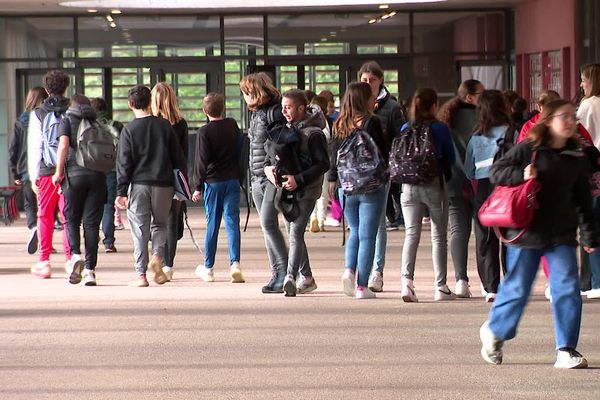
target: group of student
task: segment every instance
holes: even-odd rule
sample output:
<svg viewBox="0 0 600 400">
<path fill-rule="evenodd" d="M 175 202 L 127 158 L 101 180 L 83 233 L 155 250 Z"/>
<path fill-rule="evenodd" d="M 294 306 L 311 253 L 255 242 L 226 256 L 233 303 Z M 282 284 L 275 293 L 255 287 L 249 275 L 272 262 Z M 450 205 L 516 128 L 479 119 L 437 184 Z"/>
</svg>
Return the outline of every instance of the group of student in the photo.
<svg viewBox="0 0 600 400">
<path fill-rule="evenodd" d="M 293 89 L 281 94 L 266 73 L 247 74 L 239 85 L 250 112 L 248 165 L 253 203 L 257 209 L 272 274 L 262 293 L 283 293 L 287 298 L 317 290 L 304 235 L 306 230 L 323 230 L 328 200 L 340 200 L 349 229 L 341 281 L 344 294 L 360 299 L 375 298 L 383 289 L 388 220 L 403 214 L 405 230 L 401 269 L 401 298 L 407 303 L 419 301 L 413 284 L 417 254 L 424 217 L 430 217 L 436 301 L 472 296 L 467 275 L 468 245 L 472 224 L 475 228 L 477 267 L 485 300 L 493 303 L 488 320 L 481 328 L 482 355 L 487 362 L 502 363 L 502 343 L 514 337 L 541 259 L 549 280 L 548 293 L 554 311 L 558 368 L 581 368 L 588 363 L 576 350 L 582 309 L 581 290 L 586 290 L 589 298 L 600 297 L 600 265 L 597 251 L 600 216 L 596 177 L 600 139 L 600 64 L 582 67 L 583 100 L 578 108 L 549 90 L 538 97 L 538 113 L 517 132 L 506 96 L 498 90 L 486 90 L 481 82 L 472 79 L 461 83 L 457 96 L 438 109 L 437 93 L 432 88 L 417 89 L 407 111 L 394 99 L 384 85 L 383 69 L 373 60 L 362 65 L 356 82 L 350 83 L 341 101 L 339 113 L 332 113 L 333 96 L 324 92 L 309 101 L 306 91 Z M 112 176 L 82 167 L 76 156 L 79 126 L 83 120 L 98 120 L 99 107 L 81 94 L 65 99 L 68 77 L 63 71 L 51 71 L 43 78 L 47 99 L 40 95 L 26 105 L 29 113 L 26 146 L 27 167 L 16 176 L 37 192 L 39 260 L 30 271 L 41 279 L 51 277 L 50 257 L 54 210 L 58 204 L 67 221 L 64 242 L 68 282 L 94 285 L 100 221 L 116 207 L 126 210 L 134 243 L 135 275 L 130 286 L 148 286 L 147 269 L 151 270 L 158 285 L 171 280 L 184 203 L 174 195 L 174 170 L 193 180 L 193 201 L 204 199 L 207 222 L 204 263 L 197 266 L 195 273 L 206 282 L 213 282 L 218 231 L 223 218 L 228 236 L 231 282 L 245 282 L 240 265 L 239 185 L 243 168 L 239 168 L 241 134 L 234 119 L 225 118 L 224 96 L 211 92 L 203 99 L 203 109 L 210 122 L 198 130 L 193 171 L 187 171 L 188 127 L 179 110 L 173 89 L 163 81 L 152 88 L 137 86 L 129 90 L 129 105 L 136 118 L 119 131 L 116 169 Z M 496 185 L 513 186 L 535 178 L 540 182 L 539 207 L 527 232 L 519 242 L 503 246 L 492 228 L 481 225 L 477 212 Z M 48 113 L 61 115 L 56 162 L 48 164 L 44 149 L 44 131 Z M 454 293 L 447 284 L 447 230 L 456 279 Z M 576 251 L 578 229 L 582 248 L 583 272 L 580 280 Z M 79 229 L 84 223 L 85 259 L 81 258 Z M 285 221 L 286 241 L 278 220 L 281 213 Z M 98 123 L 114 124 L 104 117 Z M 517 234 L 508 229 L 507 238 Z M 394 211 L 394 199 L 401 209 Z"/>
</svg>

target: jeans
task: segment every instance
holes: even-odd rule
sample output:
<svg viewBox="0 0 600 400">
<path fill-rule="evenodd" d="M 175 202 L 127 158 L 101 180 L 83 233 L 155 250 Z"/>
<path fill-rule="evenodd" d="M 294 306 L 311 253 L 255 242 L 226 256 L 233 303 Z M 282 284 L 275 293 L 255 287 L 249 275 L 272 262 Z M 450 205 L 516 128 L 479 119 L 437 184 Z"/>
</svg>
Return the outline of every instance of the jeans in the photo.
<svg viewBox="0 0 600 400">
<path fill-rule="evenodd" d="M 148 247 L 148 243 L 151 237 L 152 243 L 152 254 L 164 259 L 164 254 L 167 232 L 167 222 L 172 198 L 174 192 L 173 187 L 165 187 L 151 186 L 139 184 L 131 184 L 129 188 L 129 204 L 127 213 L 134 246 L 134 255 L 136 274 L 141 275 L 146 273 L 149 260 Z"/>
<path fill-rule="evenodd" d="M 28 229 L 36 228 L 37 224 L 37 203 L 36 196 L 32 189 L 31 182 L 30 180 L 24 180 L 22 187 L 23 194 L 24 208 L 26 215 L 26 220 Z"/>
<path fill-rule="evenodd" d="M 417 251 L 420 240 L 422 225 L 422 219 L 428 210 L 431 221 L 431 235 L 433 263 L 436 285 L 440 287 L 446 285 L 447 271 L 447 235 L 448 213 L 448 200 L 446 190 L 437 178 L 432 183 L 421 185 L 402 184 L 401 204 L 405 222 L 405 239 L 402 254 L 402 276 L 413 281 Z"/>
<path fill-rule="evenodd" d="M 590 254 L 586 253 L 581 247 L 580 251 L 581 259 L 581 275 L 580 273 L 581 290 L 586 291 L 592 289 L 600 289 L 600 251 L 596 251 Z M 596 197 L 593 197 L 593 210 L 597 226 L 600 226 L 600 198 Z"/>
<path fill-rule="evenodd" d="M 241 237 L 240 232 L 240 186 L 238 178 L 226 181 L 207 183 L 204 184 L 204 198 L 207 223 L 205 243 L 205 267 L 210 268 L 214 266 L 219 231 L 222 219 L 224 220 L 228 238 L 229 246 L 229 253 L 230 265 L 234 262 L 240 262 L 240 256 Z"/>
<path fill-rule="evenodd" d="M 58 193 L 59 187 L 54 185 L 50 176 L 41 176 L 37 179 L 38 193 L 37 201 L 38 203 L 38 224 L 39 252 L 39 261 L 49 261 L 52 248 L 52 241 L 55 224 L 55 210 L 58 205 L 64 221 L 64 196 Z M 71 259 L 71 253 L 67 236 L 67 231 L 63 228 L 63 244 L 66 260 Z"/>
<path fill-rule="evenodd" d="M 94 270 L 97 264 L 99 235 L 100 225 L 107 196 L 106 181 L 105 176 L 100 173 L 92 175 L 74 176 L 69 178 L 68 182 L 63 183 L 63 190 L 65 201 L 65 208 L 66 226 L 64 230 L 67 232 L 71 253 L 81 255 L 80 246 L 81 242 L 80 231 L 81 225 L 83 224 L 85 251 L 85 268 L 89 270 Z"/>
<path fill-rule="evenodd" d="M 177 244 L 179 237 L 180 214 L 183 202 L 176 199 L 172 199 L 171 202 L 167 224 L 167 237 L 165 246 L 164 265 L 170 267 L 174 267 L 174 260 L 177 249 Z"/>
<path fill-rule="evenodd" d="M 557 350 L 564 347 L 576 348 L 578 343 L 581 322 L 582 304 L 579 287 L 576 251 L 575 246 L 557 245 L 541 250 L 526 249 L 513 246 L 507 246 L 507 273 L 499 288 L 497 295 L 489 314 L 489 327 L 496 337 L 502 340 L 509 340 L 515 337 L 518 324 L 527 303 L 531 290 L 532 285 L 537 274 L 541 257 L 545 255 L 550 267 L 550 287 L 552 298 L 551 306 L 553 313 L 556 346 Z"/>
<path fill-rule="evenodd" d="M 106 174 L 106 192 L 107 190 L 106 202 L 104 205 L 102 220 L 102 229 L 104 237 L 103 241 L 104 247 L 110 247 L 114 245 L 115 239 L 114 233 L 115 231 L 114 218 L 115 208 L 114 204 L 116 196 L 117 184 L 116 175 L 116 171 L 111 171 Z"/>
<path fill-rule="evenodd" d="M 385 263 L 385 259 L 387 243 L 386 216 L 386 204 L 389 200 L 388 196 L 390 189 L 390 181 L 385 186 L 385 197 L 382 201 L 382 210 L 376 237 L 375 247 L 375 251 L 373 267 L 376 271 L 382 274 L 384 269 Z"/>
<path fill-rule="evenodd" d="M 370 193 L 344 196 L 342 190 L 339 190 L 339 195 L 344 211 L 344 216 L 349 224 L 350 230 L 345 250 L 345 268 L 357 273 L 357 282 L 358 286 L 367 287 L 370 274 L 373 267 L 373 260 L 375 251 L 377 232 L 380 225 L 382 215 L 384 215 L 385 204 L 388 188 L 386 185 Z"/>
<path fill-rule="evenodd" d="M 252 176 L 252 195 L 255 206 L 258 212 L 263 233 L 268 256 L 272 271 L 284 271 L 287 267 L 288 262 L 287 258 L 288 254 L 286 243 L 279 226 L 278 214 L 273 202 L 274 198 L 274 189 L 271 193 L 271 198 L 265 203 L 265 193 L 268 186 L 273 187 L 271 183 L 264 177 L 260 177 Z"/>
<path fill-rule="evenodd" d="M 305 243 L 304 236 L 311 214 L 315 206 L 316 200 L 298 200 L 299 215 L 296 219 L 290 222 L 286 221 L 286 226 L 288 234 L 289 246 L 288 257 L 287 274 L 296 277 L 299 271 L 305 277 L 312 277 L 312 271 L 310 265 L 307 248 Z"/>
<path fill-rule="evenodd" d="M 460 195 L 449 198 L 449 219 L 450 241 L 450 250 L 454 267 L 456 281 L 463 280 L 468 282 L 467 270 L 469 251 L 468 246 L 472 228 L 473 218 L 473 206 L 472 201 Z"/>
</svg>

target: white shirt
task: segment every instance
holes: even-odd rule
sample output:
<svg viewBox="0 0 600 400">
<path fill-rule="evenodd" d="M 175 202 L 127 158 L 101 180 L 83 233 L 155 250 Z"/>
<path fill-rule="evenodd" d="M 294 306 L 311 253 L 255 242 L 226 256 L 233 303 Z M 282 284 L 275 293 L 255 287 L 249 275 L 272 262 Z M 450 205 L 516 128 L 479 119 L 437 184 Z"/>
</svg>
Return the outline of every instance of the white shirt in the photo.
<svg viewBox="0 0 600 400">
<path fill-rule="evenodd" d="M 577 116 L 580 122 L 583 126 L 590 134 L 596 147 L 600 149 L 600 96 L 592 96 L 581 101 L 580 105 L 577 111 Z"/>
</svg>

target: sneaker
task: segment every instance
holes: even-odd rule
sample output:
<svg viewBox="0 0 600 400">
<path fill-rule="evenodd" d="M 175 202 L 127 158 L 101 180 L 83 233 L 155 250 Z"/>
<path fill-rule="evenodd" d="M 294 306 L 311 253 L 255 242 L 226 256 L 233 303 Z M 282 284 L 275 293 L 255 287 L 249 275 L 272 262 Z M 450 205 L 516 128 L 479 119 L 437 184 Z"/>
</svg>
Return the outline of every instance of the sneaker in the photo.
<svg viewBox="0 0 600 400">
<path fill-rule="evenodd" d="M 115 224 L 114 227 L 115 230 L 124 230 L 125 228 L 123 224 Z"/>
<path fill-rule="evenodd" d="M 438 286 L 436 289 L 434 296 L 434 300 L 437 301 L 442 301 L 453 300 L 457 297 L 456 296 L 455 294 L 451 292 L 447 285 L 442 285 L 444 286 Z"/>
<path fill-rule="evenodd" d="M 480 284 L 481 295 L 482 297 L 486 297 L 488 294 L 488 293 L 485 289 L 483 285 Z"/>
<path fill-rule="evenodd" d="M 472 295 L 470 291 L 468 282 L 465 280 L 460 280 L 456 282 L 455 291 L 455 293 L 456 297 L 461 298 L 470 298 Z"/>
<path fill-rule="evenodd" d="M 296 288 L 298 294 L 305 294 L 313 291 L 317 289 L 317 285 L 315 279 L 311 276 L 307 277 L 300 275 L 300 277 L 298 280 Z"/>
<path fill-rule="evenodd" d="M 170 282 L 173 278 L 173 271 L 172 267 L 168 266 L 164 266 L 162 269 L 162 270 L 166 277 L 167 278 L 167 282 Z"/>
<path fill-rule="evenodd" d="M 324 221 L 324 225 L 334 227 L 338 227 L 341 225 L 340 221 L 330 217 L 329 217 Z"/>
<path fill-rule="evenodd" d="M 105 253 L 116 253 L 117 251 L 116 246 L 115 248 L 114 244 L 109 244 L 111 245 L 105 245 Z"/>
<path fill-rule="evenodd" d="M 237 261 L 232 263 L 230 267 L 230 271 L 231 283 L 244 283 L 245 281 L 244 277 L 241 270 L 239 262 L 238 263 Z"/>
<path fill-rule="evenodd" d="M 128 286 L 133 287 L 148 287 L 149 285 L 145 274 L 141 274 L 143 275 L 137 275 L 135 279 L 129 282 Z"/>
<path fill-rule="evenodd" d="M 309 231 L 313 233 L 317 233 L 321 231 L 320 230 L 319 223 L 317 219 L 312 219 L 311 218 L 310 223 Z"/>
<path fill-rule="evenodd" d="M 588 299 L 600 299 L 600 288 L 598 289 L 592 289 L 586 292 L 586 295 Z"/>
<path fill-rule="evenodd" d="M 386 222 L 386 230 L 389 231 L 395 231 L 399 230 L 399 226 L 398 223 L 394 222 Z"/>
<path fill-rule="evenodd" d="M 578 352 L 574 349 L 568 348 L 558 349 L 557 358 L 554 367 L 564 369 L 583 369 L 588 367 L 588 363 L 586 359 Z"/>
<path fill-rule="evenodd" d="M 38 248 L 38 240 L 37 227 L 31 229 L 30 237 L 28 241 L 27 250 L 28 254 L 32 255 L 35 254 Z"/>
<path fill-rule="evenodd" d="M 357 299 L 371 299 L 376 298 L 376 294 L 367 287 L 364 287 L 358 286 L 355 292 L 356 292 L 355 297 Z"/>
<path fill-rule="evenodd" d="M 368 288 L 373 292 L 382 292 L 383 290 L 383 278 L 382 273 L 378 271 L 374 271 L 371 275 L 368 284 Z"/>
<path fill-rule="evenodd" d="M 401 297 L 404 302 L 418 302 L 418 299 L 414 290 L 413 281 L 408 279 L 403 278 L 402 281 Z"/>
<path fill-rule="evenodd" d="M 289 274 L 285 277 L 283 287 L 284 293 L 286 297 L 295 297 L 297 289 L 296 288 L 296 283 L 294 277 L 290 274 Z"/>
<path fill-rule="evenodd" d="M 82 272 L 84 265 L 84 263 L 79 254 L 73 254 L 68 262 L 66 262 L 65 267 L 67 271 L 67 278 L 70 284 L 77 284 L 81 282 L 82 278 Z"/>
<path fill-rule="evenodd" d="M 148 265 L 148 268 L 154 272 L 154 279 L 153 277 L 154 282 L 160 285 L 164 284 L 168 281 L 167 277 L 161 268 L 163 267 L 161 258 L 157 256 L 153 256 Z"/>
<path fill-rule="evenodd" d="M 355 295 L 355 283 L 356 281 L 355 274 L 350 268 L 346 268 L 342 276 L 342 280 L 343 292 L 346 295 L 350 297 L 354 297 Z"/>
<path fill-rule="evenodd" d="M 422 219 L 422 223 L 423 225 L 430 224 L 431 220 L 430 221 L 430 217 L 423 217 Z"/>
<path fill-rule="evenodd" d="M 198 265 L 195 270 L 195 274 L 205 282 L 213 282 L 215 281 L 214 276 L 214 272 L 212 268 L 205 267 L 204 265 Z"/>
<path fill-rule="evenodd" d="M 49 279 L 51 276 L 51 266 L 49 262 L 50 261 L 42 261 L 35 263 L 31 268 L 31 274 L 39 278 L 44 279 Z"/>
<path fill-rule="evenodd" d="M 493 332 L 489 328 L 487 320 L 482 325 L 480 329 L 480 339 L 482 343 L 481 354 L 484 360 L 489 363 L 497 365 L 501 364 L 503 355 L 502 352 L 503 341 L 494 336 Z"/>
<path fill-rule="evenodd" d="M 84 269 L 83 273 L 83 277 L 82 281 L 85 286 L 96 286 L 96 281 L 95 274 L 94 270 Z"/>
<path fill-rule="evenodd" d="M 494 302 L 494 301 L 496 297 L 496 293 L 487 293 L 487 295 L 485 297 L 485 301 L 486 303 L 490 303 Z"/>
<path fill-rule="evenodd" d="M 551 302 L 552 302 L 551 290 L 549 285 L 546 285 L 546 287 L 544 293 L 545 298 Z"/>
<path fill-rule="evenodd" d="M 266 285 L 262 287 L 262 293 L 267 294 L 279 293 L 283 293 L 283 281 L 285 277 L 285 272 L 281 271 L 272 271 L 272 276 L 270 281 Z"/>
<path fill-rule="evenodd" d="M 57 221 L 55 221 L 54 228 L 54 230 L 58 231 L 62 231 L 63 229 L 63 224 L 61 222 Z"/>
</svg>

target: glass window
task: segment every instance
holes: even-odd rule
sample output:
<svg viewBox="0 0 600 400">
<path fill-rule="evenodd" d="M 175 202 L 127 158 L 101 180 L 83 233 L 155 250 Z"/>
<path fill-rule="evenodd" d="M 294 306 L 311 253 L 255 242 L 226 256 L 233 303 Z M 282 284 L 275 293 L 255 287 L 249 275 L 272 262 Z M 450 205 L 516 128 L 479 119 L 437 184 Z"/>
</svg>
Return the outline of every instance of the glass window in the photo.
<svg viewBox="0 0 600 400">
<path fill-rule="evenodd" d="M 170 84 L 175 92 L 180 110 L 187 123 L 189 128 L 198 128 L 206 123 L 206 116 L 202 110 L 202 99 L 207 95 L 207 78 L 206 73 L 198 72 L 200 73 L 170 73 L 166 75 L 166 82 Z"/>
<path fill-rule="evenodd" d="M 500 52 L 505 49 L 504 36 L 504 14 L 499 12 L 485 13 L 451 12 L 442 13 L 414 13 L 414 52 Z"/>
<path fill-rule="evenodd" d="M 263 20 L 263 16 L 250 16 L 228 16 L 224 18 L 225 55 L 245 56 L 254 54 L 260 56 L 264 55 Z"/>
<path fill-rule="evenodd" d="M 103 70 L 99 68 L 84 68 L 84 94 L 89 98 L 94 98 L 99 97 L 104 98 L 103 87 Z"/>
<path fill-rule="evenodd" d="M 241 129 L 246 128 L 247 124 L 247 110 L 246 105 L 239 87 L 239 83 L 243 76 L 247 65 L 247 60 L 232 60 L 225 62 L 225 88 L 226 106 L 225 115 L 236 120 Z"/>
<path fill-rule="evenodd" d="M 323 14 L 277 15 L 268 16 L 269 55 L 327 54 L 351 54 L 355 45 L 358 53 L 379 53 L 381 48 L 386 53 L 404 53 L 409 51 L 409 15 L 404 13 L 381 13 Z M 382 15 L 391 15 L 383 20 Z"/>
<path fill-rule="evenodd" d="M 126 123 L 132 120 L 134 116 L 129 108 L 128 101 L 128 90 L 132 87 L 139 84 L 150 86 L 150 72 L 149 68 L 112 68 L 112 97 L 113 101 L 112 105 L 113 111 L 113 119 L 121 122 Z"/>
<path fill-rule="evenodd" d="M 3 46 L 0 46 L 0 58 L 59 58 L 63 57 L 63 49 L 74 49 L 74 19 L 69 17 L 61 18 L 47 17 L 21 18 L 4 18 L 5 26 L 2 37 Z"/>
<path fill-rule="evenodd" d="M 313 91 L 317 94 L 324 90 L 329 90 L 333 93 L 335 97 L 339 97 L 340 77 L 340 69 L 338 65 L 311 65 L 305 67 L 305 88 Z"/>
</svg>

